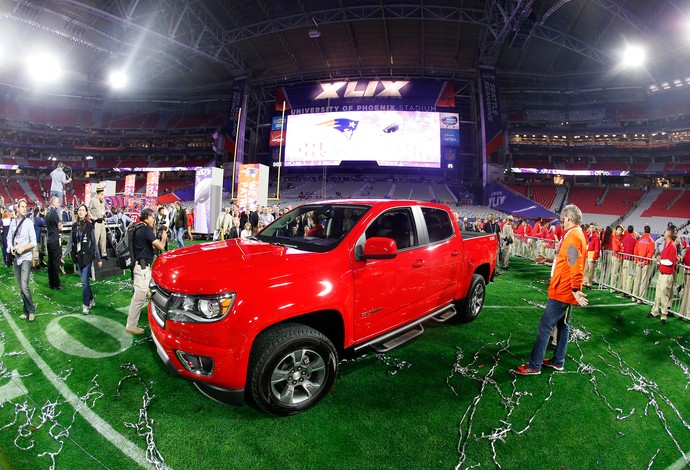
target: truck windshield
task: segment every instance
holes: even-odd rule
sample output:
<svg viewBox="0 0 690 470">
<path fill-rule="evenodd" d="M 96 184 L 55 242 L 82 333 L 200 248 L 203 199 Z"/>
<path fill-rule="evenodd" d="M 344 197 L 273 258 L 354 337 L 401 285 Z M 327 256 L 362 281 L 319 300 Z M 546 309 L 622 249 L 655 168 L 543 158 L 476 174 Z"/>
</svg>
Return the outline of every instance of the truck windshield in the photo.
<svg viewBox="0 0 690 470">
<path fill-rule="evenodd" d="M 372 206 L 357 204 L 324 204 L 312 204 L 301 206 L 282 216 L 270 224 L 259 233 L 257 237 L 261 241 L 289 246 L 306 251 L 325 252 L 335 248 L 361 218 Z"/>
</svg>

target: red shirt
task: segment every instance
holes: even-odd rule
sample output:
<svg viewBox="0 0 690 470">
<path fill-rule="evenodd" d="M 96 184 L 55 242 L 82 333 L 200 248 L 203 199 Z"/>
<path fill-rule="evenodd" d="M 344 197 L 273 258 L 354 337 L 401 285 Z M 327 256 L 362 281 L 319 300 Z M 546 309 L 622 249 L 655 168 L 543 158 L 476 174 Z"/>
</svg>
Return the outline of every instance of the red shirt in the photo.
<svg viewBox="0 0 690 470">
<path fill-rule="evenodd" d="M 649 234 L 646 233 L 638 240 L 634 250 L 634 255 L 643 258 L 652 258 L 654 254 L 654 241 Z M 647 259 L 636 259 L 636 262 L 646 264 L 650 264 L 651 261 Z"/>
<path fill-rule="evenodd" d="M 622 247 L 621 238 L 620 238 L 614 233 L 611 238 L 611 249 L 612 249 L 614 253 L 614 257 L 619 258 L 617 259 L 622 259 L 622 257 L 619 253 L 622 251 Z"/>
<path fill-rule="evenodd" d="M 630 255 L 634 254 L 634 250 L 637 243 L 637 241 L 632 233 L 626 232 L 623 238 L 622 243 L 622 250 L 624 254 Z M 624 259 L 629 260 L 633 258 L 627 255 Z"/>
<path fill-rule="evenodd" d="M 685 267 L 685 272 L 686 274 L 690 274 L 690 248 L 686 248 L 684 256 L 682 260 L 682 262 Z M 690 287 L 686 287 L 689 288 L 690 288 Z"/>
<path fill-rule="evenodd" d="M 594 233 L 588 234 L 588 244 L 587 248 L 588 252 L 593 252 L 593 256 L 588 254 L 588 259 L 598 260 L 600 256 L 600 239 L 597 233 L 593 232 Z"/>
<path fill-rule="evenodd" d="M 662 274 L 675 274 L 675 266 L 677 259 L 677 251 L 676 246 L 674 242 L 667 242 L 662 251 L 660 255 L 661 260 L 668 260 L 674 263 L 670 266 L 666 266 L 662 264 L 659 265 L 659 272 Z"/>
<path fill-rule="evenodd" d="M 542 225 L 538 222 L 537 221 L 534 225 L 533 230 L 532 230 L 534 234 L 541 232 L 542 228 Z"/>
<path fill-rule="evenodd" d="M 518 226 L 514 233 L 521 238 L 523 237 L 525 232 L 525 228 L 524 224 L 520 224 L 520 226 Z"/>
<path fill-rule="evenodd" d="M 532 236 L 533 231 L 531 226 L 530 226 L 526 224 L 525 227 L 525 232 L 524 230 L 525 236 Z"/>
<path fill-rule="evenodd" d="M 561 225 L 559 225 L 561 224 L 557 225 L 555 229 L 555 233 L 559 240 L 561 240 L 563 237 L 564 232 Z"/>
</svg>

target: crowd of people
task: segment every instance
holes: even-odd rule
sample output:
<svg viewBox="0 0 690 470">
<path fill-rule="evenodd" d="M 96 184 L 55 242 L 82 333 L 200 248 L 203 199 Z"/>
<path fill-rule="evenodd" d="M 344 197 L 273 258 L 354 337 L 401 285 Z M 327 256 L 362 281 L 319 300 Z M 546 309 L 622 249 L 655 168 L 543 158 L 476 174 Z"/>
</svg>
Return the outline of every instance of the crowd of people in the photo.
<svg viewBox="0 0 690 470">
<path fill-rule="evenodd" d="M 674 294 L 680 298 L 680 314 L 690 319 L 690 238 L 686 230 L 681 236 L 677 227 L 670 223 L 662 235 L 653 240 L 649 226 L 644 226 L 642 232 L 638 233 L 633 226 L 598 227 L 593 223 L 583 226 L 587 246 L 583 277 L 583 289 L 591 289 L 597 270 L 603 285 L 607 285 L 611 292 L 619 291 L 633 302 L 641 304 L 646 300 L 653 301 L 650 317 L 660 317 L 662 323 L 666 322 Z M 553 262 L 562 243 L 565 234 L 562 224 L 545 222 L 539 217 L 532 225 L 526 220 L 515 221 L 510 215 L 497 222 L 492 214 L 486 218 L 472 222 L 455 213 L 460 229 L 499 234 L 499 262 L 504 269 L 509 269 L 511 254 L 534 260 L 538 263 Z M 656 274 L 654 299 L 648 297 L 649 288 Z M 677 274 L 682 273 L 682 282 L 677 282 Z"/>
</svg>

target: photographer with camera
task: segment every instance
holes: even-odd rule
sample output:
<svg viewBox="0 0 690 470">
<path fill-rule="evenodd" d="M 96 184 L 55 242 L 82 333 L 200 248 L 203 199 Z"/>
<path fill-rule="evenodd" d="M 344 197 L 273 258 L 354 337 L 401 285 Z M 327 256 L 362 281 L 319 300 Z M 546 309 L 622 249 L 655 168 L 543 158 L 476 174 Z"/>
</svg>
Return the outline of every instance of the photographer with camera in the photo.
<svg viewBox="0 0 690 470">
<path fill-rule="evenodd" d="M 64 186 L 72 181 L 72 179 L 68 178 L 64 170 L 65 166 L 64 163 L 61 162 L 57 164 L 57 168 L 50 173 L 51 181 L 50 197 L 52 198 L 54 196 L 58 198 L 58 209 L 63 203 Z"/>
<path fill-rule="evenodd" d="M 167 230 L 163 230 L 159 239 L 154 233 L 153 227 L 156 222 L 154 211 L 150 208 L 145 208 L 141 211 L 139 219 L 142 225 L 134 233 L 132 241 L 134 263 L 132 273 L 133 277 L 134 293 L 129 308 L 127 322 L 125 331 L 130 334 L 141 335 L 146 332 L 138 326 L 142 308 L 145 304 L 151 277 L 151 267 L 154 257 L 154 249 L 163 251 L 167 240 Z"/>
<path fill-rule="evenodd" d="M 507 220 L 502 229 L 500 234 L 501 240 L 501 246 L 503 265 L 503 269 L 510 269 L 510 256 L 511 246 L 514 242 L 514 232 L 513 228 L 514 224 L 514 220 L 512 216 L 508 216 Z"/>
<path fill-rule="evenodd" d="M 166 235 L 166 241 L 163 249 L 158 251 L 167 251 L 168 248 L 167 239 L 170 224 L 169 223 L 169 215 L 167 210 L 164 205 L 160 205 L 157 210 L 157 214 L 155 216 L 155 232 L 156 238 L 162 239 L 162 235 L 165 231 Z"/>
</svg>

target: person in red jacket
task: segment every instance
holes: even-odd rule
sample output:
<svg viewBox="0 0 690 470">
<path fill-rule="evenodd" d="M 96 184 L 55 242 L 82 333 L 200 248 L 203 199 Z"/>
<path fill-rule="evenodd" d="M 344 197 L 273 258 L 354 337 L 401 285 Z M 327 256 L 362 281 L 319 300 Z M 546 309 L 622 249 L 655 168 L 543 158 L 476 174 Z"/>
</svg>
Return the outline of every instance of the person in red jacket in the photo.
<svg viewBox="0 0 690 470">
<path fill-rule="evenodd" d="M 582 214 L 577 206 L 570 204 L 561 211 L 561 221 L 566 231 L 559 251 L 553 263 L 550 283 L 548 289 L 548 300 L 547 305 L 539 323 L 537 336 L 530 359 L 528 364 L 518 366 L 513 372 L 519 375 L 536 375 L 541 373 L 542 365 L 558 370 L 563 370 L 567 349 L 571 313 L 573 305 L 588 306 L 587 296 L 581 290 L 583 279 L 587 242 L 580 226 Z M 558 337 L 556 349 L 552 359 L 544 359 L 551 332 L 556 325 L 558 329 Z"/>
<path fill-rule="evenodd" d="M 600 239 L 594 223 L 589 224 L 587 238 L 587 259 L 584 277 L 584 289 L 591 289 L 592 281 L 598 260 L 600 256 Z"/>
<path fill-rule="evenodd" d="M 685 316 L 686 318 L 690 318 L 690 247 L 688 247 L 687 238 L 684 244 L 685 246 L 684 251 L 684 255 L 682 261 L 684 271 L 683 292 L 681 303 L 680 311 L 679 312 L 681 316 Z"/>
<path fill-rule="evenodd" d="M 187 232 L 189 240 L 193 240 L 194 215 L 193 207 L 192 209 L 191 207 L 187 213 Z"/>
<path fill-rule="evenodd" d="M 610 292 L 613 292 L 620 287 L 619 282 L 622 260 L 622 244 L 623 226 L 618 225 L 614 233 L 611 238 L 611 248 L 612 254 L 609 266 L 610 266 L 609 273 L 609 280 Z"/>
<path fill-rule="evenodd" d="M 533 237 L 533 233 L 532 226 L 526 223 L 525 226 L 525 253 L 527 258 L 534 259 L 536 256 L 536 241 Z"/>
<path fill-rule="evenodd" d="M 524 255 L 523 254 L 523 249 L 525 242 L 525 228 L 526 224 L 523 220 L 518 223 L 518 227 L 514 230 L 515 240 L 515 253 L 520 256 Z"/>
<path fill-rule="evenodd" d="M 661 312 L 661 324 L 666 323 L 668 309 L 672 299 L 675 271 L 677 259 L 677 251 L 675 241 L 675 231 L 671 228 L 667 228 L 664 233 L 664 246 L 660 254 L 657 258 L 657 262 L 659 265 L 659 275 L 657 280 L 655 300 L 651 311 L 647 316 L 650 318 L 657 318 Z"/>
<path fill-rule="evenodd" d="M 650 279 L 651 264 L 654 253 L 654 241 L 650 236 L 651 229 L 647 224 L 644 228 L 644 233 L 637 242 L 634 251 L 635 275 L 633 285 L 632 296 L 633 302 L 642 303 L 645 298 Z"/>
<path fill-rule="evenodd" d="M 637 243 L 637 240 L 634 234 L 634 227 L 630 224 L 622 240 L 622 253 L 624 254 L 622 263 L 621 274 L 621 287 L 624 292 L 624 297 L 632 293 L 633 282 L 635 271 L 635 264 L 633 260 L 634 250 Z"/>
</svg>

